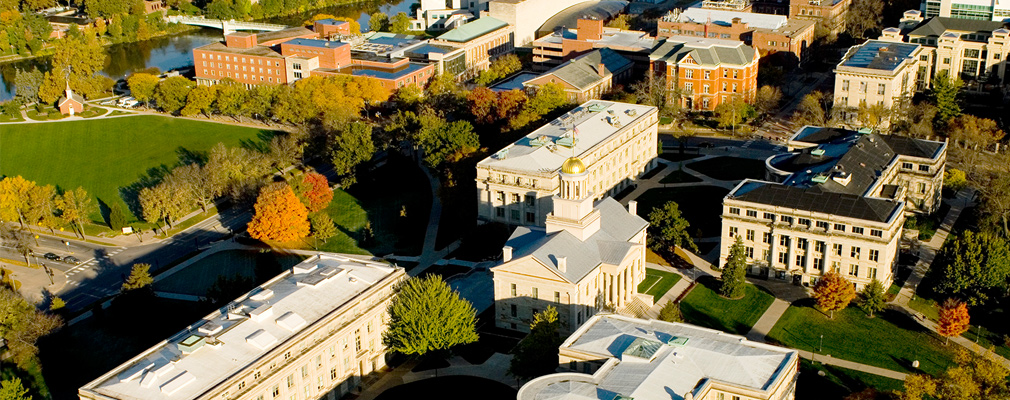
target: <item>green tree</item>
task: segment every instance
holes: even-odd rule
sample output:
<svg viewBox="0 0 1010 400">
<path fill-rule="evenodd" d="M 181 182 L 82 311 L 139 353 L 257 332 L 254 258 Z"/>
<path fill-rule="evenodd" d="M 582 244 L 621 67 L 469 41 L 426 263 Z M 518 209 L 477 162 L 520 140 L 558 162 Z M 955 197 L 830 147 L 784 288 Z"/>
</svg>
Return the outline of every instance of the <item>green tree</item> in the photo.
<svg viewBox="0 0 1010 400">
<path fill-rule="evenodd" d="M 548 306 L 546 310 L 534 314 L 533 321 L 530 326 L 530 333 L 517 345 L 510 363 L 509 374 L 522 379 L 530 379 L 554 372 L 558 364 L 558 349 L 563 340 L 558 333 L 560 327 L 557 310 L 552 306 Z"/>
<path fill-rule="evenodd" d="M 341 178 L 341 186 L 346 187 L 351 185 L 356 181 L 355 172 L 358 165 L 371 159 L 376 151 L 372 138 L 372 126 L 361 122 L 354 122 L 345 126 L 343 130 L 338 132 L 331 136 L 330 149 L 330 159 L 336 172 Z"/>
<path fill-rule="evenodd" d="M 944 187 L 954 192 L 958 192 L 968 186 L 967 178 L 965 172 L 961 170 L 953 168 L 947 168 L 944 173 Z"/>
<path fill-rule="evenodd" d="M 107 57 L 106 53 L 102 45 L 94 35 L 86 35 L 77 38 L 68 37 L 54 42 L 53 56 L 51 60 L 51 70 L 47 72 L 39 91 L 39 96 L 44 103 L 54 103 L 64 92 L 68 84 L 75 92 L 87 98 L 98 95 L 104 88 L 104 77 L 98 73 L 104 68 Z"/>
<path fill-rule="evenodd" d="M 934 289 L 937 293 L 960 298 L 972 306 L 983 304 L 1004 298 L 1010 276 L 1010 245 L 1002 236 L 986 232 L 978 233 L 966 229 L 961 235 L 946 241 L 936 258 L 933 269 L 937 280 Z"/>
<path fill-rule="evenodd" d="M 862 292 L 862 298 L 859 304 L 862 309 L 872 317 L 875 313 L 883 310 L 887 306 L 886 293 L 881 282 L 874 278 L 870 283 L 865 286 Z"/>
<path fill-rule="evenodd" d="M 180 111 L 180 115 L 185 116 L 191 116 L 200 113 L 207 115 L 211 112 L 213 104 L 217 97 L 216 88 L 212 86 L 204 86 L 200 85 L 193 88 L 187 95 L 185 107 Z"/>
<path fill-rule="evenodd" d="M 699 250 L 692 240 L 688 232 L 690 224 L 682 215 L 676 202 L 670 201 L 654 209 L 649 214 L 648 219 L 650 223 L 648 238 L 650 242 L 650 246 L 656 251 L 663 254 L 672 254 L 676 246 L 684 247 L 696 252 Z"/>
<path fill-rule="evenodd" d="M 390 23 L 389 17 L 385 13 L 381 12 L 376 12 L 371 15 L 369 21 L 369 26 L 370 30 L 377 32 L 384 31 L 388 31 Z"/>
<path fill-rule="evenodd" d="M 160 79 L 155 75 L 144 73 L 134 73 L 126 80 L 132 96 L 137 100 L 141 102 L 146 103 L 154 99 L 155 91 Z"/>
<path fill-rule="evenodd" d="M 442 121 L 442 123 L 429 127 L 422 128 L 417 137 L 418 142 L 425 150 L 425 162 L 432 167 L 437 167 L 446 162 L 455 162 L 470 154 L 476 152 L 480 146 L 479 139 L 469 121 L 456 121 L 449 123 Z"/>
<path fill-rule="evenodd" d="M 387 309 L 389 321 L 387 330 L 382 333 L 382 340 L 387 349 L 401 354 L 424 356 L 436 351 L 440 353 L 458 345 L 473 343 L 479 339 L 475 329 L 476 312 L 470 302 L 462 298 L 445 283 L 439 275 L 433 274 L 426 277 L 414 277 L 402 282 L 397 286 L 395 294 Z"/>
<path fill-rule="evenodd" d="M 734 129 L 746 119 L 754 117 L 756 114 L 754 107 L 744 102 L 740 98 L 730 101 L 721 103 L 714 111 L 716 120 L 721 127 Z"/>
<path fill-rule="evenodd" d="M 16 69 L 14 86 L 17 100 L 18 98 L 22 104 L 31 104 L 39 101 L 39 90 L 43 83 L 44 79 L 44 74 L 38 68 L 33 66 L 31 69 L 27 70 Z"/>
<path fill-rule="evenodd" d="M 663 321 L 670 322 L 683 322 L 683 319 L 679 304 L 672 301 L 667 301 L 660 310 L 658 315 L 658 319 Z"/>
<path fill-rule="evenodd" d="M 745 294 L 746 284 L 746 271 L 747 265 L 744 245 L 741 237 L 737 235 L 734 244 L 731 245 L 729 254 L 721 276 L 722 283 L 720 287 L 720 293 L 725 297 L 736 299 L 742 298 Z"/>
<path fill-rule="evenodd" d="M 153 283 L 153 279 L 150 273 L 150 264 L 139 263 L 132 266 L 130 274 L 122 285 L 122 291 L 126 292 L 135 290 L 148 288 Z"/>
<path fill-rule="evenodd" d="M 510 121 L 510 126 L 514 129 L 520 129 L 532 123 L 540 120 L 543 116 L 568 103 L 567 96 L 560 84 L 554 83 L 548 83 L 538 88 L 535 94 L 524 103 L 521 110 L 517 116 Z"/>
<path fill-rule="evenodd" d="M 32 400 L 32 397 L 28 395 L 28 389 L 24 388 L 20 379 L 15 376 L 10 379 L 0 382 L 0 400 Z"/>
<path fill-rule="evenodd" d="M 174 76 L 161 81 L 157 84 L 154 96 L 158 106 L 164 111 L 168 113 L 174 114 L 181 110 L 186 104 L 186 100 L 189 93 L 194 87 L 194 83 L 187 78 L 180 76 Z"/>
<path fill-rule="evenodd" d="M 126 226 L 128 222 L 126 216 L 121 207 L 119 203 L 114 203 L 110 209 L 109 218 L 109 227 L 115 231 L 119 231 Z"/>
<path fill-rule="evenodd" d="M 328 239 L 336 235 L 338 232 L 336 227 L 330 216 L 324 212 L 317 212 L 309 215 L 309 220 L 311 228 L 311 233 L 314 238 L 318 240 L 322 240 L 325 244 Z"/>
<path fill-rule="evenodd" d="M 242 104 L 246 101 L 249 91 L 240 84 L 230 80 L 226 80 L 216 85 L 217 89 L 217 98 L 216 100 L 217 108 L 223 115 L 232 116 L 240 115 L 242 108 Z"/>
<path fill-rule="evenodd" d="M 932 102 L 937 108 L 935 124 L 945 124 L 961 114 L 961 108 L 959 104 L 958 97 L 964 82 L 959 79 L 950 77 L 947 70 L 940 70 L 934 77 L 932 81 L 932 88 L 929 92 L 929 96 Z"/>
<path fill-rule="evenodd" d="M 38 351 L 36 343 L 39 338 L 48 334 L 62 325 L 61 319 L 38 310 L 35 305 L 13 290 L 4 286 L 0 286 L 0 338 L 4 339 L 7 347 L 7 356 L 21 368 L 27 368 L 36 358 Z M 18 392 L 13 384 L 9 387 L 6 382 L 0 392 L 5 394 Z"/>
<path fill-rule="evenodd" d="M 401 34 L 406 34 L 410 32 L 410 23 L 411 19 L 408 14 L 404 12 L 400 12 L 389 19 L 389 29 L 392 33 Z"/>
</svg>

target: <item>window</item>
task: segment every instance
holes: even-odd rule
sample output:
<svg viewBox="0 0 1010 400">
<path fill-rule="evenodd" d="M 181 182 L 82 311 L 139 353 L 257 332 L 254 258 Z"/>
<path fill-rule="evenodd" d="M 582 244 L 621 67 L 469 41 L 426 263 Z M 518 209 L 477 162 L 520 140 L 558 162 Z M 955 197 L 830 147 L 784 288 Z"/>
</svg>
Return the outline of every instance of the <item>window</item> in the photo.
<svg viewBox="0 0 1010 400">
<path fill-rule="evenodd" d="M 302 77 L 302 73 L 297 71 L 293 74 L 295 79 L 301 79 Z"/>
<path fill-rule="evenodd" d="M 902 168 L 905 169 L 911 169 L 913 168 L 913 164 L 908 162 L 903 162 L 902 164 Z"/>
<path fill-rule="evenodd" d="M 285 359 L 283 360 L 286 360 L 290 358 L 291 357 L 291 353 L 290 351 L 285 353 L 283 358 Z"/>
<path fill-rule="evenodd" d="M 852 246 L 850 249 L 850 257 L 855 259 L 859 259 L 861 251 L 861 248 L 856 246 Z"/>
<path fill-rule="evenodd" d="M 999 53 L 994 53 L 994 55 L 993 59 L 996 60 L 1001 60 L 1001 54 Z"/>
<path fill-rule="evenodd" d="M 866 89 L 867 83 L 865 82 L 860 82 L 859 93 L 865 93 L 867 88 Z"/>
<path fill-rule="evenodd" d="M 532 297 L 534 298 L 538 298 L 538 288 L 534 287 L 532 289 Z"/>
<path fill-rule="evenodd" d="M 779 241 L 781 246 L 785 246 L 788 247 L 789 245 L 789 237 L 784 235 L 782 236 L 780 236 L 780 241 Z"/>
<path fill-rule="evenodd" d="M 919 182 L 917 186 L 917 193 L 922 194 L 924 194 L 926 190 L 926 184 L 923 182 Z"/>
<path fill-rule="evenodd" d="M 254 380 L 256 380 L 260 379 L 261 375 L 260 371 L 255 371 L 253 377 Z"/>
<path fill-rule="evenodd" d="M 704 79 L 708 80 L 711 79 L 711 71 L 704 71 Z"/>
<path fill-rule="evenodd" d="M 882 237 L 882 231 L 880 230 L 875 229 L 871 229 L 870 234 L 875 237 Z"/>
<path fill-rule="evenodd" d="M 738 233 L 738 227 L 730 227 L 729 230 L 729 237 L 735 237 Z"/>
<path fill-rule="evenodd" d="M 813 261 L 813 269 L 820 271 L 822 271 L 823 266 L 822 262 L 823 263 L 822 259 L 818 258 L 814 258 Z"/>
<path fill-rule="evenodd" d="M 877 94 L 880 95 L 884 95 L 886 90 L 886 85 L 882 83 L 879 83 L 878 86 Z"/>
<path fill-rule="evenodd" d="M 503 218 L 505 217 L 504 208 L 502 207 L 495 207 L 496 215 L 499 218 Z"/>
<path fill-rule="evenodd" d="M 841 244 L 836 244 L 838 243 L 834 244 L 833 245 L 833 251 L 835 255 L 840 256 L 842 255 L 843 247 Z"/>
<path fill-rule="evenodd" d="M 951 60 L 948 56 L 947 58 L 943 58 L 943 64 L 947 64 L 949 65 L 951 61 Z"/>
<path fill-rule="evenodd" d="M 839 273 L 840 271 L 840 262 L 838 261 L 832 261 L 832 267 L 831 271 L 834 272 Z"/>
<path fill-rule="evenodd" d="M 876 279 L 877 277 L 877 268 L 873 267 L 869 267 L 871 268 L 868 268 L 868 277 L 871 279 Z"/>
<path fill-rule="evenodd" d="M 746 239 L 749 241 L 753 241 L 755 236 L 755 231 L 750 229 L 746 230 Z"/>
<path fill-rule="evenodd" d="M 869 250 L 869 252 L 868 256 L 870 261 L 874 261 L 875 262 L 879 260 L 879 250 Z"/>
<path fill-rule="evenodd" d="M 778 253 L 778 263 L 782 264 L 786 264 L 788 262 L 786 256 L 787 258 L 787 254 L 785 252 L 782 252 Z"/>
<path fill-rule="evenodd" d="M 532 195 L 527 195 L 526 194 L 525 199 L 526 206 L 532 207 L 535 206 L 536 197 Z"/>
<path fill-rule="evenodd" d="M 288 389 L 294 386 L 294 376 L 292 375 L 288 375 L 286 381 Z"/>
<path fill-rule="evenodd" d="M 762 255 L 762 260 L 766 260 L 770 261 L 770 252 L 768 249 L 764 249 L 762 252 L 763 256 Z"/>
<path fill-rule="evenodd" d="M 519 203 L 520 201 L 520 195 L 515 193 L 513 193 L 512 196 L 512 202 L 515 203 Z"/>
<path fill-rule="evenodd" d="M 805 261 L 806 257 L 805 255 L 797 255 L 795 259 L 795 265 L 801 267 L 805 265 Z"/>
<path fill-rule="evenodd" d="M 794 222 L 794 218 L 790 216 L 782 216 L 781 219 L 782 222 L 788 224 L 792 225 Z"/>
<path fill-rule="evenodd" d="M 724 91 L 724 92 L 728 90 L 728 84 L 725 82 L 723 82 L 722 87 L 722 91 Z"/>
<path fill-rule="evenodd" d="M 702 104 L 703 108 L 709 108 L 710 100 L 707 98 L 706 98 L 702 100 Z M 708 85 L 704 85 L 706 86 L 706 92 L 707 94 Z"/>
<path fill-rule="evenodd" d="M 979 49 L 965 49 L 964 52 L 964 57 L 973 58 L 979 58 L 980 53 Z"/>
<path fill-rule="evenodd" d="M 776 221 L 775 214 L 769 213 L 764 213 L 763 216 L 764 219 L 769 219 L 767 220 Z"/>
<path fill-rule="evenodd" d="M 825 231 L 829 229 L 829 223 L 825 221 L 817 221 L 816 223 L 816 227 L 820 229 L 824 229 Z"/>
<path fill-rule="evenodd" d="M 747 258 L 752 259 L 753 259 L 754 255 L 754 251 L 753 247 L 748 247 L 745 247 L 745 254 Z"/>
<path fill-rule="evenodd" d="M 929 172 L 930 168 L 929 165 L 919 165 L 917 169 L 921 172 Z"/>
<path fill-rule="evenodd" d="M 735 83 L 733 83 L 732 86 L 732 90 L 733 92 L 737 92 L 738 90 L 738 85 Z"/>
<path fill-rule="evenodd" d="M 686 83 L 685 84 L 685 91 L 689 93 L 693 93 L 693 83 L 689 82 L 688 82 Z"/>
<path fill-rule="evenodd" d="M 560 293 L 561 292 L 555 291 L 554 294 L 554 301 L 555 303 L 559 303 L 561 302 Z"/>
<path fill-rule="evenodd" d="M 808 229 L 811 225 L 811 220 L 806 218 L 799 218 L 798 221 L 799 225 L 802 225 L 807 227 Z"/>
<path fill-rule="evenodd" d="M 535 217 L 535 213 L 531 212 L 526 212 L 526 222 L 529 223 L 535 223 L 536 218 Z"/>
<path fill-rule="evenodd" d="M 740 215 L 740 210 L 739 208 L 731 207 L 729 210 L 729 211 L 731 214 Z"/>
<path fill-rule="evenodd" d="M 237 389 L 240 390 L 244 389 L 246 385 L 245 381 L 238 382 Z"/>
<path fill-rule="evenodd" d="M 861 235 L 864 234 L 864 228 L 860 227 L 853 227 L 852 229 L 852 233 L 855 234 Z"/>
<path fill-rule="evenodd" d="M 517 295 L 517 287 L 515 283 L 514 283 L 510 285 L 511 294 L 513 297 Z"/>
<path fill-rule="evenodd" d="M 772 234 L 768 232 L 764 232 L 763 235 L 763 243 L 770 244 L 772 243 Z"/>
<path fill-rule="evenodd" d="M 279 396 L 280 394 L 279 385 L 274 385 L 272 388 L 272 396 L 275 398 Z"/>
<path fill-rule="evenodd" d="M 845 232 L 846 230 L 846 226 L 842 224 L 836 224 L 838 223 L 834 224 L 834 230 Z"/>
<path fill-rule="evenodd" d="M 849 276 L 858 277 L 858 270 L 859 266 L 856 264 L 850 264 L 849 268 L 848 273 Z"/>
<path fill-rule="evenodd" d="M 362 350 L 360 333 L 360 329 L 356 330 L 355 331 L 355 351 L 359 352 Z"/>
<path fill-rule="evenodd" d="M 808 245 L 808 239 L 804 238 L 798 238 L 797 241 L 797 248 L 800 249 L 807 249 Z"/>
<path fill-rule="evenodd" d="M 689 78 L 689 79 L 693 78 L 693 70 L 690 69 L 686 69 L 685 72 L 685 78 Z"/>
<path fill-rule="evenodd" d="M 513 317 L 517 317 L 517 307 L 515 304 L 511 304 L 513 305 L 510 305 L 511 316 Z"/>
<path fill-rule="evenodd" d="M 757 218 L 757 211 L 753 210 L 747 210 L 746 215 L 748 216 L 746 217 Z"/>
<path fill-rule="evenodd" d="M 733 73 L 733 78 L 736 79 L 738 78 L 738 72 L 739 72 L 738 70 L 734 70 Z"/>
<path fill-rule="evenodd" d="M 520 219 L 520 211 L 518 210 L 510 210 L 511 219 L 514 221 L 519 221 Z"/>
<path fill-rule="evenodd" d="M 921 55 L 920 57 L 920 61 L 928 61 L 929 57 L 928 55 Z"/>
<path fill-rule="evenodd" d="M 703 93 L 710 93 L 710 85 L 706 84 L 704 85 L 703 86 Z"/>
<path fill-rule="evenodd" d="M 729 70 L 725 69 L 723 71 L 723 77 L 728 77 L 728 71 Z"/>
</svg>

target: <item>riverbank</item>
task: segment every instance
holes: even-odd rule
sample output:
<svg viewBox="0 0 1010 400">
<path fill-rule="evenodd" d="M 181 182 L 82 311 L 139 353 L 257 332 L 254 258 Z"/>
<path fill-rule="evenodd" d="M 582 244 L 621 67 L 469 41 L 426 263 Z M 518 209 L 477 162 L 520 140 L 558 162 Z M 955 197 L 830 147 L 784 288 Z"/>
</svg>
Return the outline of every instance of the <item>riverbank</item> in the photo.
<svg viewBox="0 0 1010 400">
<path fill-rule="evenodd" d="M 170 24 L 166 23 L 171 29 L 160 31 L 155 35 L 143 40 L 115 42 L 111 41 L 108 36 L 101 37 L 103 47 L 108 48 L 117 45 L 125 45 L 134 44 L 171 36 L 183 34 L 200 30 L 200 27 L 180 24 Z M 16 54 L 0 57 L 0 65 L 23 61 L 27 61 L 44 57 L 52 56 L 54 45 L 47 43 L 39 53 L 26 56 Z"/>
</svg>

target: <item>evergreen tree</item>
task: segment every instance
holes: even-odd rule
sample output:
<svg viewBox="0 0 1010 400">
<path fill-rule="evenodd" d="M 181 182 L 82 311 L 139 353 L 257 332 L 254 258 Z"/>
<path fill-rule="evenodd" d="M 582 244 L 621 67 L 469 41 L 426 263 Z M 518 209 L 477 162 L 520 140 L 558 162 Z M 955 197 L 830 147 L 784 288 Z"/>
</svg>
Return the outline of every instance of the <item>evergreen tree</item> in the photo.
<svg viewBox="0 0 1010 400">
<path fill-rule="evenodd" d="M 441 353 L 455 346 L 474 342 L 479 339 L 475 329 L 476 312 L 470 302 L 462 298 L 445 283 L 439 275 L 432 274 L 425 277 L 414 277 L 400 283 L 387 310 L 389 317 L 388 329 L 382 334 L 383 343 L 389 350 L 403 354 L 423 356 L 435 352 Z"/>
<path fill-rule="evenodd" d="M 376 149 L 372 137 L 372 126 L 361 122 L 354 122 L 349 124 L 341 131 L 335 133 L 332 137 L 330 145 L 330 159 L 334 167 L 334 171 L 341 176 L 340 182 L 342 187 L 347 187 L 356 182 L 355 173 L 358 165 L 371 159 L 375 153 Z"/>
<path fill-rule="evenodd" d="M 683 322 L 683 319 L 679 304 L 672 301 L 667 301 L 660 310 L 658 315 L 658 319 L 663 321 L 670 322 Z"/>
<path fill-rule="evenodd" d="M 836 272 L 833 271 L 826 274 L 814 287 L 813 297 L 817 300 L 818 307 L 825 311 L 829 312 L 832 320 L 834 311 L 844 309 L 851 301 L 855 296 L 855 290 L 850 282 Z"/>
<path fill-rule="evenodd" d="M 150 264 L 139 263 L 132 265 L 131 272 L 122 286 L 122 291 L 127 292 L 135 290 L 147 288 L 153 283 L 153 279 L 150 273 Z"/>
<path fill-rule="evenodd" d="M 114 203 L 110 210 L 109 217 L 109 227 L 115 231 L 121 231 L 123 227 L 127 226 L 127 218 L 121 207 L 119 203 Z"/>
<path fill-rule="evenodd" d="M 989 233 L 978 233 L 964 230 L 963 234 L 947 241 L 936 258 L 934 273 L 937 279 L 934 289 L 938 293 L 963 299 L 970 305 L 974 306 L 994 301 L 1004 296 L 1010 277 L 1010 246 L 1003 237 Z"/>
<path fill-rule="evenodd" d="M 727 262 L 722 272 L 722 283 L 720 289 L 720 293 L 724 296 L 733 299 L 737 299 L 741 298 L 745 295 L 746 275 L 747 262 L 743 242 L 741 237 L 737 234 L 735 243 L 731 246 Z"/>
<path fill-rule="evenodd" d="M 935 76 L 932 81 L 932 89 L 929 96 L 938 109 L 935 123 L 940 124 L 945 124 L 961 114 L 962 110 L 958 102 L 958 96 L 964 83 L 959 79 L 950 77 L 947 70 L 940 70 Z"/>
<path fill-rule="evenodd" d="M 881 282 L 874 278 L 864 289 L 862 293 L 862 299 L 859 306 L 872 317 L 875 313 L 883 310 L 886 305 L 886 293 Z"/>
<path fill-rule="evenodd" d="M 654 209 L 649 214 L 648 219 L 650 223 L 648 238 L 653 249 L 658 252 L 666 254 L 672 254 L 676 246 L 685 247 L 697 253 L 698 249 L 688 233 L 689 223 L 682 215 L 676 202 L 670 201 Z"/>
<path fill-rule="evenodd" d="M 558 352 L 562 339 L 559 334 L 560 323 L 559 325 L 557 310 L 552 306 L 548 306 L 546 310 L 536 313 L 530 326 L 530 332 L 517 346 L 510 364 L 509 373 L 514 376 L 523 379 L 530 379 L 554 372 L 558 364 Z"/>
</svg>

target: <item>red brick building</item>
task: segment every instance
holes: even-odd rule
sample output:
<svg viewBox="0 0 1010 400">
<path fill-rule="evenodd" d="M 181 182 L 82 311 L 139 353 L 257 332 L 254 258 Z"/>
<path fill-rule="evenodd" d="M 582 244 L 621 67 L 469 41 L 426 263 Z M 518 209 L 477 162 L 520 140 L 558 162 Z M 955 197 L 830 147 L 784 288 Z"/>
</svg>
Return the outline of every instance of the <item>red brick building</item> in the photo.
<svg viewBox="0 0 1010 400">
<path fill-rule="evenodd" d="M 68 85 L 65 91 L 65 95 L 59 99 L 57 105 L 62 115 L 70 115 L 72 116 L 84 110 L 84 99 L 79 95 L 78 95 L 71 90 Z"/>
<path fill-rule="evenodd" d="M 319 37 L 324 38 L 338 38 L 336 37 L 351 35 L 350 27 L 350 23 L 346 21 L 331 19 L 321 19 L 323 20 L 318 20 L 313 23 L 313 31 L 317 33 Z"/>
<path fill-rule="evenodd" d="M 667 88 L 680 89 L 682 106 L 692 110 L 713 110 L 721 103 L 739 99 L 751 104 L 756 96 L 759 54 L 755 49 L 739 41 L 680 36 L 673 36 L 662 42 L 650 56 L 652 69 L 661 73 L 665 76 Z"/>
<path fill-rule="evenodd" d="M 846 18 L 851 4 L 851 0 L 807 0 L 805 1 L 795 0 L 790 2 L 788 15 L 790 19 L 801 19 L 819 22 L 833 34 L 837 34 L 843 32 L 846 28 Z"/>
<path fill-rule="evenodd" d="M 199 47 L 193 50 L 197 84 L 210 85 L 216 83 L 222 79 L 228 78 L 248 86 L 266 84 L 289 83 L 286 72 L 285 57 L 272 47 L 289 40 L 299 38 L 313 38 L 317 35 L 310 30 L 299 27 L 274 32 L 262 33 L 237 32 L 227 35 L 224 43 L 218 42 Z"/>
<path fill-rule="evenodd" d="M 782 64 L 795 64 L 803 61 L 803 53 L 814 39 L 815 22 L 801 19 L 790 19 L 784 16 L 721 10 L 713 10 L 697 8 L 689 8 L 685 10 L 673 10 L 658 21 L 657 38 L 665 38 L 673 36 L 692 36 L 715 39 L 738 40 L 756 49 L 764 59 L 771 56 L 782 60 Z"/>
</svg>

